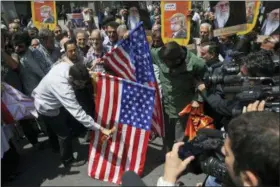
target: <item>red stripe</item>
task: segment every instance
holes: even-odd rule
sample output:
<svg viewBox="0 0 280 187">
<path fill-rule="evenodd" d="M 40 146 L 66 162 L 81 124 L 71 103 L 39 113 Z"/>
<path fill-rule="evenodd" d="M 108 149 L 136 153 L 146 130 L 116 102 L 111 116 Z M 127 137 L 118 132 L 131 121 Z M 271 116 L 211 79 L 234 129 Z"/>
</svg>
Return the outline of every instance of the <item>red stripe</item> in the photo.
<svg viewBox="0 0 280 187">
<path fill-rule="evenodd" d="M 130 163 L 129 170 L 133 170 L 135 169 L 135 165 L 137 157 L 138 151 L 141 151 L 139 150 L 138 150 L 139 140 L 140 142 L 141 129 L 137 128 L 136 129 L 133 142 L 132 155 L 130 159 Z M 133 128 L 135 128 L 134 126 Z"/>
<path fill-rule="evenodd" d="M 129 145 L 131 136 L 132 128 L 134 128 L 130 125 L 127 125 L 127 129 L 125 141 L 123 142 L 124 144 L 123 154 L 121 155 L 123 155 L 121 159 L 120 169 L 119 174 L 119 179 L 121 175 L 122 177 L 122 174 L 125 170 L 125 168 L 127 160 L 129 148 Z"/>
<path fill-rule="evenodd" d="M 110 107 L 109 108 L 110 103 L 110 99 L 114 99 L 115 98 L 110 98 L 111 96 L 110 92 L 113 91 L 115 87 L 111 87 L 111 82 L 114 82 L 114 80 L 104 78 L 106 79 L 106 90 L 105 94 L 106 99 L 105 99 L 106 101 L 104 106 L 108 106 L 107 107 L 103 109 L 106 110 L 105 114 L 103 110 L 103 116 L 104 122 L 102 123 L 107 129 L 107 125 L 109 125 L 108 129 L 109 128 L 111 128 L 112 124 L 110 123 L 112 120 L 112 115 L 111 116 L 108 116 L 109 111 Z M 108 161 L 108 157 L 110 150 L 111 145 L 112 143 L 111 141 L 107 141 L 107 146 L 106 144 L 105 152 L 103 156 L 103 160 L 100 172 L 99 179 L 100 180 L 104 180 L 105 173 Z M 110 118 L 109 120 L 109 124 L 107 124 L 107 119 Z M 114 85 L 117 85 L 118 81 L 117 83 L 116 80 Z M 117 111 L 112 111 L 112 113 L 113 114 Z M 114 100 L 113 100 L 112 104 L 116 101 Z M 114 118 L 113 119 L 114 121 Z"/>
<path fill-rule="evenodd" d="M 151 132 L 147 131 L 145 133 L 144 143 L 143 144 L 141 158 L 139 169 L 137 174 L 140 176 L 142 175 L 144 168 L 146 157 L 147 150 L 149 139 L 150 133 Z"/>
<path fill-rule="evenodd" d="M 102 147 L 99 143 L 101 142 L 101 132 L 98 138 L 98 143 L 96 149 L 95 147 L 96 151 L 94 158 L 92 172 L 92 176 L 94 176 L 96 172 L 99 160 Z M 100 86 L 97 88 L 101 88 L 98 91 L 97 99 L 100 101 L 102 99 L 100 99 L 102 92 L 103 89 L 105 89 L 105 85 L 107 85 L 107 79 L 103 78 L 104 77 L 99 76 L 98 86 Z M 105 99 L 104 103 L 98 103 L 104 106 L 107 106 L 105 104 L 107 99 L 106 96 L 108 96 L 107 88 L 106 87 L 105 94 Z M 102 123 L 104 120 L 104 115 L 106 112 L 106 108 L 104 107 L 105 111 L 105 113 L 103 109 L 102 121 L 101 119 Z M 97 109 L 99 110 L 96 110 L 98 114 L 96 116 L 101 115 L 100 110 L 100 108 Z M 104 123 L 100 124 L 104 127 Z M 98 106 L 100 106 L 99 104 Z"/>
<path fill-rule="evenodd" d="M 129 59 L 126 58 L 126 57 L 120 49 L 118 47 L 117 54 L 122 61 L 123 61 L 126 66 L 127 64 L 128 71 L 132 72 L 131 73 L 131 74 L 135 74 L 135 72 L 131 66 L 132 65 L 129 60 Z"/>
<path fill-rule="evenodd" d="M 119 149 L 119 143 L 116 142 L 120 142 L 121 138 L 121 134 L 119 134 L 116 136 L 115 147 L 114 152 L 112 156 L 110 172 L 108 179 L 111 180 L 113 179 L 114 174 L 115 170 L 115 166 L 118 158 L 117 156 Z M 118 107 L 120 107 L 115 104 L 113 104 L 113 109 L 112 118 L 110 122 L 111 126 L 112 128 L 115 122 L 117 109 Z M 119 84 L 115 84 L 114 87 L 114 89 L 115 93 L 113 97 L 114 97 L 114 103 L 117 103 L 118 101 L 118 97 L 120 93 L 121 90 L 119 90 Z M 123 132 L 122 131 L 122 125 L 118 125 L 117 128 L 118 128 L 117 133 Z M 119 81 L 115 81 L 118 83 L 119 83 Z"/>
<path fill-rule="evenodd" d="M 128 71 L 126 67 L 124 66 L 128 66 L 128 64 L 124 64 L 120 62 L 117 60 L 116 59 L 113 55 L 112 53 L 110 56 L 110 57 L 115 66 L 116 66 L 124 72 L 125 74 L 129 79 L 130 80 L 136 80 L 132 77 L 131 76 Z M 123 76 L 122 78 L 124 78 Z"/>
<path fill-rule="evenodd" d="M 118 158 L 118 154 L 120 146 L 121 143 L 123 143 L 119 141 L 121 141 L 122 134 L 121 136 L 123 125 L 120 125 L 119 123 L 118 128 L 118 132 L 117 130 L 118 135 L 117 135 L 115 143 L 116 143 L 115 147 L 115 151 L 114 151 L 111 163 L 111 167 L 109 177 L 108 176 L 109 181 L 111 181 L 112 182 L 115 172 L 117 160 L 120 158 Z"/>
<path fill-rule="evenodd" d="M 96 94 L 95 101 L 95 122 L 97 122 L 98 114 L 100 103 L 100 98 L 102 90 L 102 77 L 101 79 L 100 75 L 96 75 L 98 76 L 97 78 L 97 82 L 95 83 L 96 82 L 92 83 L 97 85 L 95 86 L 94 86 Z M 91 134 L 90 148 L 89 155 L 91 154 L 92 148 L 94 143 L 95 137 L 96 136 L 95 131 L 92 131 Z M 98 160 L 96 160 L 96 155 L 95 156 L 94 154 L 93 165 L 93 166 L 97 164 L 98 162 Z M 90 175 L 93 176 L 95 172 L 95 171 L 92 167 Z M 98 152 L 94 153 L 96 154 L 96 153 Z"/>
</svg>

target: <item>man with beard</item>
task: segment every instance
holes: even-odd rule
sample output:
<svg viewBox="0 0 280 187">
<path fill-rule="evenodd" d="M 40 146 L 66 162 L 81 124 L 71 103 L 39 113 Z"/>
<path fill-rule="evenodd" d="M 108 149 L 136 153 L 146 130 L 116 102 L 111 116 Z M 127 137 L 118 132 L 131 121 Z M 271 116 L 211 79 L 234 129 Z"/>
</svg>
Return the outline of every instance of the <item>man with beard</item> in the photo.
<svg viewBox="0 0 280 187">
<path fill-rule="evenodd" d="M 232 2 L 226 1 L 211 1 L 210 4 L 214 11 L 215 20 L 214 21 L 215 29 L 221 29 L 219 28 L 229 27 L 242 24 L 246 24 L 246 13 L 245 2 L 239 1 L 241 2 L 236 1 Z"/>
<path fill-rule="evenodd" d="M 264 22 L 261 30 L 261 34 L 264 35 L 275 35 L 280 34 L 280 25 L 279 20 L 280 22 L 279 16 L 280 12 L 280 8 L 278 8 L 273 10 L 267 14 L 267 18 Z"/>
<path fill-rule="evenodd" d="M 97 72 L 105 72 L 105 70 L 103 66 L 104 65 L 100 63 L 102 57 L 107 53 L 107 49 L 103 46 L 102 41 L 103 43 L 104 38 L 103 38 L 100 30 L 96 29 L 97 30 L 93 30 L 89 38 L 89 41 L 90 39 L 92 45 L 87 54 L 86 59 L 86 66 L 90 68 L 94 67 L 93 68 L 92 71 Z"/>
<path fill-rule="evenodd" d="M 55 47 L 60 48 L 60 41 L 63 37 L 62 33 L 62 29 L 60 25 L 56 25 L 56 26 L 53 32 L 54 32 L 55 42 Z"/>
<path fill-rule="evenodd" d="M 13 35 L 12 41 L 15 53 L 18 55 L 16 61 L 18 62 L 19 76 L 20 77 L 23 88 L 23 93 L 28 96 L 31 96 L 32 91 L 33 91 L 40 82 L 41 80 L 46 74 L 44 70 L 41 65 L 42 61 L 37 61 L 35 60 L 31 51 L 29 47 L 31 42 L 30 38 L 27 32 L 18 32 Z M 32 146 L 36 148 L 40 148 L 40 146 L 38 142 L 38 135 L 33 125 L 35 121 L 27 119 L 25 120 L 21 120 L 20 123 L 26 137 L 32 145 Z M 16 58 L 16 56 L 13 57 Z"/>
<path fill-rule="evenodd" d="M 186 30 L 186 19 L 184 14 L 180 13 L 175 13 L 170 19 L 170 26 L 172 33 L 171 39 L 172 38 L 186 38 L 187 35 Z"/>
<path fill-rule="evenodd" d="M 134 6 L 129 9 L 129 13 L 127 25 L 129 30 L 131 30 L 135 28 L 136 27 L 140 20 L 140 15 L 138 10 L 137 7 Z"/>
</svg>

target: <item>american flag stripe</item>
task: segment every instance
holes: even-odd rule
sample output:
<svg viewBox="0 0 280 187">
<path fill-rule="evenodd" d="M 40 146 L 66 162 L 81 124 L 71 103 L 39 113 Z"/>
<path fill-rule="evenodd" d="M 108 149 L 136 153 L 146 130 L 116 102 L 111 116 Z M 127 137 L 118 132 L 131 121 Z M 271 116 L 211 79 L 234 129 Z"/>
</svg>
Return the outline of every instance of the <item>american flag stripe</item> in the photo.
<svg viewBox="0 0 280 187">
<path fill-rule="evenodd" d="M 134 74 L 135 70 L 135 67 L 129 62 L 130 58 L 129 60 L 127 53 L 121 48 L 123 47 L 120 47 L 116 48 L 112 51 L 111 52 L 106 54 L 105 57 L 109 62 L 110 67 L 117 73 L 119 73 L 121 76 L 122 77 L 132 81 L 136 81 L 136 78 Z"/>
<path fill-rule="evenodd" d="M 130 62 L 131 60 L 129 56 L 121 46 L 118 46 L 120 47 L 114 49 L 109 53 L 106 54 L 106 57 L 104 57 L 108 62 L 109 67 L 120 77 L 123 78 L 133 81 L 136 81 L 136 78 L 134 74 L 135 72 L 135 67 Z M 162 113 L 162 109 L 159 92 L 158 85 L 156 84 L 148 84 L 152 87 L 156 88 L 155 105 L 153 113 L 153 115 L 152 130 L 156 132 L 159 136 L 164 136 L 163 117 Z"/>
<path fill-rule="evenodd" d="M 125 124 L 117 124 L 120 113 L 120 108 L 122 96 L 122 83 L 119 78 L 108 76 L 112 79 L 107 80 L 105 76 L 103 77 L 97 76 L 96 110 L 97 122 L 101 124 L 106 124 L 105 128 L 112 128 L 115 124 L 118 128 L 118 132 L 114 134 L 111 140 L 105 141 L 101 147 L 98 143 L 100 140 L 100 133 L 95 130 L 92 134 L 92 142 L 90 148 L 90 154 L 88 170 L 88 174 L 93 177 L 100 180 L 107 181 L 119 184 L 121 179 L 122 173 L 128 170 L 134 170 L 136 173 L 141 174 L 145 159 L 148 140 L 149 138 L 149 132 L 142 129 L 133 127 L 133 126 Z"/>
<path fill-rule="evenodd" d="M 112 121 L 111 118 L 113 118 L 114 119 L 112 115 L 113 110 L 112 110 L 114 98 L 114 81 L 106 81 L 106 94 L 109 94 L 109 99 L 107 100 L 106 98 L 105 101 L 106 101 L 104 105 L 109 107 L 110 108 L 103 113 L 103 118 L 105 122 L 105 123 L 102 124 L 106 124 L 106 128 L 109 129 L 113 127 L 111 126 L 115 124 L 110 125 Z M 102 147 L 101 153 L 103 153 L 101 157 L 101 159 L 99 159 L 96 175 L 99 179 L 103 180 L 104 176 L 105 173 L 101 173 L 102 170 L 103 172 L 106 168 L 107 164 L 106 159 L 108 156 L 110 149 L 107 148 L 107 146 L 109 147 L 110 142 L 105 141 Z M 115 111 L 114 112 L 115 114 Z"/>
</svg>

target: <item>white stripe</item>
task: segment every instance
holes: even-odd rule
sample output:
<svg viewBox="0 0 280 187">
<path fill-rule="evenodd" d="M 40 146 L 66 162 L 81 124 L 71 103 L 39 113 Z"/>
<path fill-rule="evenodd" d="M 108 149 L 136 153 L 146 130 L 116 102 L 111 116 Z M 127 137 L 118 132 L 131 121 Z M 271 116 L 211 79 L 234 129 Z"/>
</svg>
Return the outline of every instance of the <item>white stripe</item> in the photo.
<svg viewBox="0 0 280 187">
<path fill-rule="evenodd" d="M 137 173 L 139 172 L 140 161 L 142 160 L 142 156 L 141 156 L 143 151 L 143 147 L 145 138 L 145 135 L 146 131 L 142 129 L 141 130 L 140 139 L 138 145 L 137 154 L 135 166 L 134 170 L 136 174 Z"/>
<path fill-rule="evenodd" d="M 88 170 L 88 175 L 91 176 L 91 172 L 93 167 L 94 157 L 95 159 L 96 150 L 98 143 L 99 135 L 99 131 L 95 131 L 92 133 L 95 133 L 95 137 L 93 143 L 92 148 L 89 159 Z M 101 122 L 103 111 L 104 108 L 103 108 L 105 100 L 105 96 L 106 84 L 103 85 L 103 83 L 105 79 L 101 77 L 102 81 L 102 90 L 99 107 L 97 122 L 99 124 L 101 124 Z M 98 76 L 97 75 L 96 82 L 98 82 L 100 77 Z"/>
<path fill-rule="evenodd" d="M 118 133 L 115 133 L 113 136 L 109 154 L 108 156 L 108 160 L 104 177 L 104 181 L 109 181 L 109 177 L 110 173 L 112 160 L 113 156 L 114 153 L 115 155 L 115 151 L 116 141 Z M 114 121 L 115 121 L 115 127 L 118 128 L 119 117 L 120 111 L 121 102 L 122 88 L 122 81 L 119 81 L 118 79 L 118 84 L 119 86 L 118 91 L 119 89 L 118 96 L 118 100 L 115 102 L 114 103 L 116 104 L 117 108 Z M 115 95 L 110 96 L 112 97 Z"/>
<path fill-rule="evenodd" d="M 130 61 L 131 67 L 135 73 L 135 67 L 133 63 L 131 63 L 131 61 L 130 57 L 125 50 L 121 47 L 119 47 L 119 49 L 125 57 L 127 60 L 128 58 L 129 63 Z"/>
<path fill-rule="evenodd" d="M 125 171 L 129 170 L 130 164 L 131 164 L 132 154 L 134 150 L 133 149 L 134 141 L 135 137 L 136 129 L 135 127 L 132 127 L 130 140 L 129 144 L 129 148 L 126 162 Z"/>
<path fill-rule="evenodd" d="M 133 71 L 132 73 L 130 69 L 129 69 L 127 64 L 125 64 L 125 62 L 118 56 L 116 52 L 113 54 L 113 55 L 116 60 L 117 61 L 119 61 L 117 62 L 123 66 L 123 68 L 125 68 L 130 76 L 131 77 L 135 80 L 136 79 Z M 130 64 L 132 64 L 131 62 Z"/>
<path fill-rule="evenodd" d="M 114 80 L 110 80 L 110 85 L 109 87 L 110 89 L 107 88 L 107 95 L 109 90 L 109 103 L 106 122 L 106 127 L 107 129 L 110 128 L 110 124 L 109 124 L 112 113 L 112 111 L 114 100 L 113 102 L 114 96 L 113 98 L 114 92 Z M 102 147 L 100 157 L 99 159 L 97 168 L 96 173 L 96 178 L 99 179 L 100 173 L 103 165 L 103 161 L 104 159 L 107 160 L 107 158 L 104 158 L 106 150 L 106 149 L 110 149 L 107 146 L 108 141 L 104 141 L 102 145 Z M 106 79 L 105 77 L 104 79 Z"/>
<path fill-rule="evenodd" d="M 119 176 L 120 167 L 121 163 L 124 146 L 127 132 L 127 125 L 123 125 L 122 128 L 121 136 L 120 145 L 118 153 L 116 165 L 115 172 L 113 176 L 113 180 L 112 181 L 113 183 L 117 183 Z"/>
<path fill-rule="evenodd" d="M 131 79 L 125 74 L 126 73 L 122 71 L 124 70 L 122 70 L 116 66 L 114 62 L 112 61 L 110 57 L 106 57 L 107 61 L 108 60 L 110 64 L 111 65 L 115 68 L 113 69 L 117 69 L 115 70 L 123 76 L 123 78 L 127 79 Z"/>
</svg>

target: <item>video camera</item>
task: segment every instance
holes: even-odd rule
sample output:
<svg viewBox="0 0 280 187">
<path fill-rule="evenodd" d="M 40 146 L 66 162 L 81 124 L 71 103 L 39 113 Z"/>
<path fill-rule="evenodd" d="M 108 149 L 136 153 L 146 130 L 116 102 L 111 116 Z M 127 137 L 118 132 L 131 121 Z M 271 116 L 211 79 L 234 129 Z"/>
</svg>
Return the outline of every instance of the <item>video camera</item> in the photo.
<svg viewBox="0 0 280 187">
<path fill-rule="evenodd" d="M 190 156 L 195 156 L 195 160 L 191 164 L 194 170 L 192 172 L 197 174 L 204 173 L 215 177 L 223 183 L 232 184 L 231 180 L 228 174 L 224 161 L 224 157 L 221 151 L 222 147 L 224 143 L 224 139 L 226 138 L 226 133 L 218 130 L 212 129 L 200 129 L 198 132 L 196 137 L 191 141 L 185 141 L 185 144 L 179 148 L 178 154 L 180 159 L 184 160 L 186 158 Z"/>
</svg>

